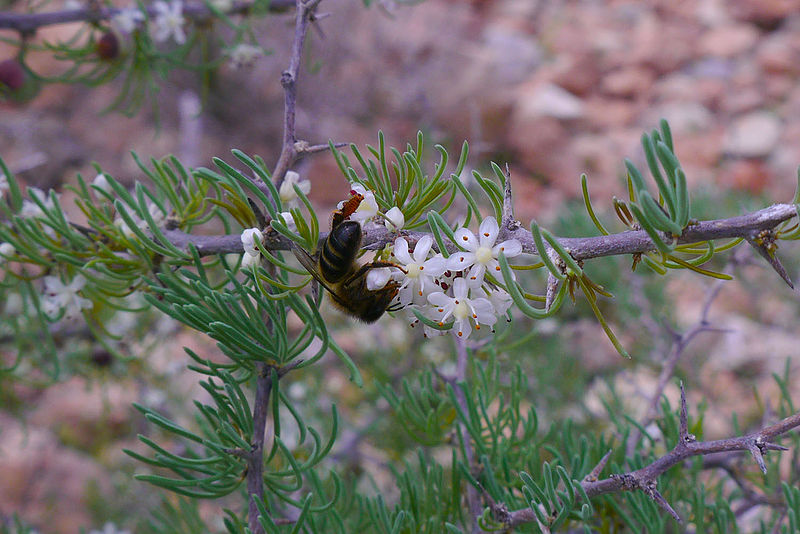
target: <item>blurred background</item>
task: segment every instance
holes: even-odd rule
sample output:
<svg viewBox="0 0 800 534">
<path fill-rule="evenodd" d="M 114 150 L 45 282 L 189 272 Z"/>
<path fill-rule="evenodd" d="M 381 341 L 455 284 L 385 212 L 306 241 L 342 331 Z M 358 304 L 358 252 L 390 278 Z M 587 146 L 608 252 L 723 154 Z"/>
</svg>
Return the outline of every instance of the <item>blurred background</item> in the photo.
<svg viewBox="0 0 800 534">
<path fill-rule="evenodd" d="M 455 158 L 464 139 L 471 145 L 468 167 L 486 173 L 490 161 L 511 165 L 518 218 L 526 225 L 532 216 L 561 236 L 596 235 L 580 201 L 580 173 L 587 173 L 594 206 L 612 232 L 623 228 L 613 223 L 612 196 L 625 196 L 622 159 L 628 157 L 644 168 L 639 136 L 667 118 L 694 197 L 694 218 L 726 217 L 793 199 L 800 154 L 800 9 L 793 0 L 666 0 L 632 1 L 431 0 L 418 4 L 384 1 L 366 8 L 357 0 L 324 0 L 320 11 L 331 14 L 311 30 L 299 83 L 297 133 L 308 142 L 377 143 L 378 129 L 400 150 L 422 130 L 429 144 L 442 143 Z M 208 340 L 164 322 L 145 328 L 127 344 L 150 353 L 148 361 L 104 362 L 105 355 L 86 345 L 87 371 L 43 392 L 30 385 L 0 386 L 0 514 L 18 512 L 44 532 L 72 532 L 111 520 L 134 529 L 133 513 L 148 504 L 147 497 L 129 497 L 142 487 L 128 478 L 137 467 L 119 452 L 123 446 L 136 448 L 135 433 L 144 431 L 142 419 L 129 407 L 132 400 L 157 405 L 199 394 L 181 347 L 187 345 L 200 354 L 216 351 Z M 211 166 L 214 155 L 230 160 L 231 147 L 262 156 L 271 166 L 280 148 L 283 107 L 280 73 L 286 68 L 294 18 L 289 14 L 270 17 L 261 23 L 260 44 L 274 52 L 246 70 L 222 65 L 205 90 L 195 76 L 178 72 L 160 89 L 158 125 L 147 106 L 134 118 L 103 112 L 120 87 L 47 86 L 28 104 L 0 104 L 0 156 L 26 184 L 46 188 L 73 182 L 77 173 L 93 179 L 92 160 L 121 181 L 143 178 L 130 155 L 132 149 L 144 160 L 173 153 L 189 166 Z M 685 331 L 698 321 L 713 281 L 685 271 L 662 278 L 639 271 L 629 278 L 630 258 L 593 261 L 589 274 L 617 297 L 602 308 L 634 359 L 623 362 L 606 339 L 587 306 L 567 304 L 558 317 L 535 325 L 522 320 L 515 324 L 533 343 L 506 350 L 509 360 L 528 358 L 537 405 L 549 417 L 589 418 L 611 387 L 634 415 L 643 395 L 652 389 L 676 331 Z M 731 412 L 737 411 L 741 422 L 769 418 L 777 392 L 773 372 L 796 378 L 798 298 L 763 261 L 741 249 L 733 272 L 738 280 L 726 283 L 713 302 L 709 319 L 722 330 L 701 334 L 686 350 L 679 373 L 687 382 L 690 402 L 707 401 L 706 438 L 729 436 Z M 383 319 L 370 340 L 355 342 L 351 322 L 331 314 L 342 344 L 374 379 L 396 380 L 404 370 L 391 367 L 398 353 L 415 352 L 424 361 L 442 364 L 451 356 L 443 339 L 422 346 L 401 320 Z M 295 169 L 312 181 L 311 199 L 323 214 L 350 190 L 328 153 L 301 160 Z M 356 422 L 363 401 L 377 402 L 374 390 L 341 392 L 351 386 L 333 357 L 317 394 L 351 400 L 339 406 Z M 786 242 L 780 252 L 791 278 L 799 279 L 800 249 Z M 42 73 L 56 73 L 61 66 L 42 54 L 31 65 Z M 39 38 L 64 39 L 75 29 L 65 25 L 40 31 Z M 357 441 L 370 450 L 388 446 L 366 437 Z M 0 59 L 12 56 L 13 48 L 0 43 Z M 726 268 L 722 258 L 711 267 Z"/>
</svg>

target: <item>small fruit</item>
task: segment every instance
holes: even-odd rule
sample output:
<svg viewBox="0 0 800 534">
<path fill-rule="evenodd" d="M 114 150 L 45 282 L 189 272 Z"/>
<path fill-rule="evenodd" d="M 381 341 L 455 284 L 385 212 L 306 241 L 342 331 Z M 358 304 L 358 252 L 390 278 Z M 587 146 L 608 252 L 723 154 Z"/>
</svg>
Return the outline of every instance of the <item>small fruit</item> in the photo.
<svg viewBox="0 0 800 534">
<path fill-rule="evenodd" d="M 12 91 L 16 91 L 22 87 L 25 81 L 25 72 L 21 64 L 15 59 L 8 59 L 0 62 L 0 86 L 4 85 Z"/>
<path fill-rule="evenodd" d="M 102 35 L 96 44 L 96 49 L 100 58 L 104 60 L 112 60 L 118 57 L 119 53 L 119 41 L 115 33 L 110 30 Z"/>
</svg>

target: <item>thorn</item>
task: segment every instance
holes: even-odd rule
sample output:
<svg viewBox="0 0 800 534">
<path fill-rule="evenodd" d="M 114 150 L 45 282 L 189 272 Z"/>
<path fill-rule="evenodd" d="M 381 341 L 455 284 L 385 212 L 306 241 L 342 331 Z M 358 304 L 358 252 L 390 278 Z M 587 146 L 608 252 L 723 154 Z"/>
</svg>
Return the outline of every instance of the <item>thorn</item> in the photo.
<svg viewBox="0 0 800 534">
<path fill-rule="evenodd" d="M 766 474 L 767 472 L 767 468 L 764 461 L 762 452 L 759 446 L 758 440 L 749 444 L 748 449 L 751 453 L 754 459 L 763 473 Z"/>
<path fill-rule="evenodd" d="M 655 488 L 655 483 L 653 483 L 653 487 L 649 487 L 645 490 L 651 498 L 657 504 L 663 509 L 669 513 L 679 524 L 683 522 L 680 517 L 676 512 L 659 492 Z"/>
<path fill-rule="evenodd" d="M 683 381 L 680 382 L 681 399 L 680 418 L 679 437 L 681 442 L 684 443 L 695 440 L 689 439 L 688 428 L 688 413 L 684 388 Z"/>
<path fill-rule="evenodd" d="M 547 288 L 546 292 L 545 311 L 549 312 L 552 304 L 557 293 L 559 280 L 552 273 L 548 273 Z"/>
<path fill-rule="evenodd" d="M 767 450 L 786 451 L 790 450 L 789 448 L 773 443 L 765 443 L 761 446 Z"/>
<path fill-rule="evenodd" d="M 590 472 L 583 478 L 584 482 L 595 482 L 599 479 L 599 475 L 605 467 L 614 449 L 609 449 L 607 452 Z"/>
<path fill-rule="evenodd" d="M 505 175 L 504 198 L 503 202 L 501 223 L 503 228 L 507 230 L 515 230 L 518 225 L 514 219 L 512 194 L 511 185 L 511 175 L 509 166 L 506 162 Z"/>
<path fill-rule="evenodd" d="M 790 288 L 794 289 L 794 286 L 787 272 L 778 259 L 773 250 L 772 254 L 763 243 L 759 244 L 753 236 L 748 236 L 744 238 L 773 268 L 782 279 L 788 284 Z"/>
</svg>

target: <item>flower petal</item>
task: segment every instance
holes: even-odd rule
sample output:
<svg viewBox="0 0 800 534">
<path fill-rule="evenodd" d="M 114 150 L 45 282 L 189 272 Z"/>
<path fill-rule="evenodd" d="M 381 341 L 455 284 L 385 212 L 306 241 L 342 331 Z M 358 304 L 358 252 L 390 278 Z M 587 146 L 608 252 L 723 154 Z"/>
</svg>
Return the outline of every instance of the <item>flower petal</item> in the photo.
<svg viewBox="0 0 800 534">
<path fill-rule="evenodd" d="M 452 330 L 456 336 L 466 340 L 470 336 L 472 329 L 471 325 L 468 319 L 464 317 L 464 319 L 456 321 L 454 325 Z"/>
<path fill-rule="evenodd" d="M 383 288 L 389 281 L 392 275 L 391 269 L 388 267 L 381 267 L 368 270 L 366 282 L 367 289 L 373 291 Z"/>
<path fill-rule="evenodd" d="M 425 235 L 419 240 L 415 246 L 414 250 L 413 257 L 416 263 L 421 264 L 425 261 L 433 243 L 433 238 L 429 235 Z"/>
<path fill-rule="evenodd" d="M 403 264 L 407 265 L 414 262 L 411 255 L 409 254 L 409 250 L 408 243 L 406 239 L 402 237 L 395 240 L 393 252 L 396 259 Z"/>
<path fill-rule="evenodd" d="M 467 275 L 465 279 L 468 287 L 472 288 L 479 287 L 483 283 L 485 272 L 485 266 L 477 261 L 472 267 Z"/>
<path fill-rule="evenodd" d="M 478 240 L 475 236 L 469 229 L 465 228 L 460 228 L 454 232 L 456 243 L 457 241 L 458 245 L 469 251 L 473 252 L 477 250 L 478 244 Z"/>
<path fill-rule="evenodd" d="M 516 239 L 512 239 L 503 242 L 497 245 L 492 249 L 492 253 L 494 257 L 498 256 L 500 251 L 502 251 L 506 257 L 514 257 L 522 253 L 522 247 L 520 242 Z"/>
<path fill-rule="evenodd" d="M 427 277 L 433 277 L 433 278 L 441 276 L 447 268 L 447 262 L 444 257 L 440 255 L 437 255 L 425 261 L 422 265 L 423 271 Z"/>
<path fill-rule="evenodd" d="M 472 299 L 469 301 L 469 305 L 474 315 L 473 319 L 479 323 L 487 325 L 494 325 L 497 321 L 497 316 L 495 308 L 489 300 L 481 297 L 482 298 Z"/>
<path fill-rule="evenodd" d="M 481 222 L 479 230 L 480 232 L 479 238 L 480 242 L 480 246 L 484 246 L 490 248 L 494 245 L 499 231 L 498 223 L 494 217 L 487 217 Z"/>
<path fill-rule="evenodd" d="M 441 307 L 453 307 L 453 299 L 442 292 L 437 291 L 429 294 L 427 297 L 428 302 L 434 306 Z"/>
<path fill-rule="evenodd" d="M 464 278 L 456 278 L 453 283 L 453 294 L 454 298 L 459 299 L 466 299 L 469 289 L 467 282 Z"/>
<path fill-rule="evenodd" d="M 446 269 L 457 271 L 463 270 L 469 267 L 475 263 L 475 252 L 458 252 L 460 253 L 455 253 L 448 258 L 446 262 Z"/>
</svg>

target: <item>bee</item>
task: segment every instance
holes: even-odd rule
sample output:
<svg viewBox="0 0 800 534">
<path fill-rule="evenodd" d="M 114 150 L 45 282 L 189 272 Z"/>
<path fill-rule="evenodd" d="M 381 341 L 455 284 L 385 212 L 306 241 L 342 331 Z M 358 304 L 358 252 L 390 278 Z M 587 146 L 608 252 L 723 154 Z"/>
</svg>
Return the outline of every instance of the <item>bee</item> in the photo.
<svg viewBox="0 0 800 534">
<path fill-rule="evenodd" d="M 344 204 L 341 209 L 334 212 L 330 232 L 319 253 L 313 256 L 303 249 L 293 244 L 292 251 L 304 268 L 329 292 L 331 300 L 342 311 L 366 323 L 376 322 L 386 311 L 396 311 L 400 307 L 391 304 L 399 290 L 399 283 L 391 279 L 383 288 L 375 290 L 367 289 L 367 275 L 371 269 L 382 267 L 393 267 L 403 270 L 394 263 L 383 261 L 375 261 L 360 266 L 356 260 L 361 247 L 362 233 L 360 224 L 355 221 L 347 220 L 358 207 L 364 196 L 355 192 Z"/>
</svg>

